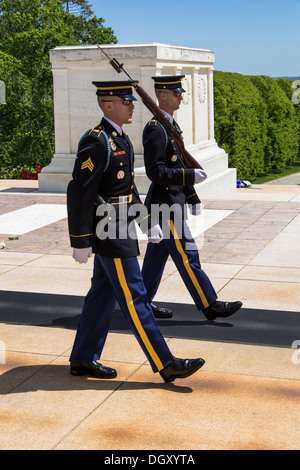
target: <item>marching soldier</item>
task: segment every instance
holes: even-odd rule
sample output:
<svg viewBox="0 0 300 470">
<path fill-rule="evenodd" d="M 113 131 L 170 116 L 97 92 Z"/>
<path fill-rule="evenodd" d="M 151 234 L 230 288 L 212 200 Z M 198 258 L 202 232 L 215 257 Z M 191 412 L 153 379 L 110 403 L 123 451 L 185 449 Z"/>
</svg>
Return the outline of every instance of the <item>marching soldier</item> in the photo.
<svg viewBox="0 0 300 470">
<path fill-rule="evenodd" d="M 68 218 L 70 238 L 74 259 L 80 263 L 86 263 L 91 254 L 95 252 L 93 276 L 90 289 L 85 299 L 70 359 L 70 370 L 72 375 L 89 375 L 107 379 L 116 377 L 117 371 L 98 363 L 103 349 L 117 301 L 128 321 L 154 372 L 159 371 L 164 381 L 168 382 L 191 375 L 204 365 L 203 359 L 179 359 L 173 357 L 158 327 L 148 300 L 137 259 L 139 252 L 137 237 L 130 236 L 129 230 L 133 217 L 128 214 L 132 205 L 141 203 L 134 181 L 134 150 L 128 137 L 122 130 L 122 125 L 132 123 L 135 99 L 132 93 L 132 82 L 93 82 L 97 89 L 98 102 L 104 116 L 100 124 L 86 133 L 80 141 L 72 179 L 68 186 L 67 195 Z M 97 224 L 96 218 L 102 202 L 104 209 Z M 144 227 L 141 220 L 141 229 L 147 232 L 148 226 Z M 147 225 L 150 218 L 145 217 Z M 127 230 L 126 237 L 123 230 Z M 94 204 L 98 202 L 100 206 Z"/>
<path fill-rule="evenodd" d="M 165 205 L 171 208 L 175 208 L 174 214 L 170 211 L 170 217 L 160 217 L 160 222 L 163 240 L 158 244 L 148 243 L 142 270 L 143 279 L 148 293 L 148 300 L 152 302 L 160 283 L 166 261 L 171 256 L 197 307 L 209 321 L 219 317 L 227 317 L 235 313 L 242 305 L 241 301 L 233 302 L 224 302 L 217 300 L 217 296 L 209 278 L 201 268 L 197 246 L 187 226 L 185 210 L 186 204 L 190 205 L 192 215 L 201 215 L 201 204 L 193 185 L 204 181 L 207 177 L 205 171 L 198 169 L 186 168 L 179 147 L 168 135 L 163 126 L 154 118 L 146 126 L 143 133 L 144 157 L 146 172 L 151 182 L 145 203 L 150 212 L 159 205 Z M 182 95 L 185 91 L 182 87 L 182 81 L 185 76 L 163 76 L 153 77 L 155 92 L 161 109 L 174 127 L 180 130 L 172 115 L 180 106 L 182 99 Z M 168 316 L 172 316 L 171 310 Z"/>
</svg>

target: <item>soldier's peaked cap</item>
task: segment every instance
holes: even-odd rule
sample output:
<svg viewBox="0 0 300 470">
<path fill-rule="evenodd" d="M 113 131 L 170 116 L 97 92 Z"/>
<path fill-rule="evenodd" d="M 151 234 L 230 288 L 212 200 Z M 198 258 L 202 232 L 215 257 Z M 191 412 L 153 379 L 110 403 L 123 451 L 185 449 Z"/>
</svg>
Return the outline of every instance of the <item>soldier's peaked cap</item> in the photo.
<svg viewBox="0 0 300 470">
<path fill-rule="evenodd" d="M 177 75 L 175 76 L 156 76 L 151 78 L 154 80 L 154 88 L 163 90 L 165 89 L 169 89 L 175 92 L 179 92 L 181 93 L 185 92 L 185 91 L 182 86 L 182 81 L 185 77 L 185 75 Z"/>
<path fill-rule="evenodd" d="M 133 101 L 137 101 L 133 95 L 132 86 L 137 84 L 139 81 L 133 81 L 127 80 L 129 81 L 95 81 L 91 82 L 97 87 L 96 95 L 101 96 L 118 96 L 124 99 Z"/>
</svg>

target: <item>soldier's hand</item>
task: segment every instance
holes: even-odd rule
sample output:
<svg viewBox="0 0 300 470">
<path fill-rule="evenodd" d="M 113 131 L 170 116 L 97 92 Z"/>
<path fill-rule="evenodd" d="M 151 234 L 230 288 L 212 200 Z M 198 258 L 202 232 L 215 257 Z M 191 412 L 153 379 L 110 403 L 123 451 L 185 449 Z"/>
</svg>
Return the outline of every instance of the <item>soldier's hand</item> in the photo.
<svg viewBox="0 0 300 470">
<path fill-rule="evenodd" d="M 195 184 L 201 183 L 202 182 L 206 179 L 208 175 L 207 174 L 204 170 L 198 169 L 196 169 L 194 170 L 195 174 Z"/>
<path fill-rule="evenodd" d="M 202 205 L 201 203 L 197 203 L 197 204 L 190 206 L 190 208 L 189 209 L 191 214 L 197 216 L 195 215 L 200 215 L 202 212 Z"/>
<path fill-rule="evenodd" d="M 163 234 L 160 225 L 157 224 L 149 229 L 147 233 L 148 237 L 148 241 L 152 243 L 158 243 L 162 241 L 163 239 Z"/>
<path fill-rule="evenodd" d="M 92 255 L 92 248 L 90 247 L 86 248 L 74 248 L 73 251 L 73 257 L 75 261 L 81 263 L 79 264 L 86 263 L 87 263 L 89 257 L 90 258 Z"/>
</svg>

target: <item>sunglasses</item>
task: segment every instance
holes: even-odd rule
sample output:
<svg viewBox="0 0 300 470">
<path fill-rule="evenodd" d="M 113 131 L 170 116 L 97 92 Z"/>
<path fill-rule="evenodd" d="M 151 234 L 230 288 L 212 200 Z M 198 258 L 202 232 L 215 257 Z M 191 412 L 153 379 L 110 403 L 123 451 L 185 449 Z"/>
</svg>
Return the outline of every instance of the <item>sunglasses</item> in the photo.
<svg viewBox="0 0 300 470">
<path fill-rule="evenodd" d="M 129 106 L 132 102 L 132 100 L 126 99 L 122 99 L 118 100 L 101 100 L 102 103 L 107 102 L 113 102 L 122 101 L 122 102 L 125 106 Z"/>
<path fill-rule="evenodd" d="M 182 96 L 182 92 L 176 92 L 172 91 L 168 92 L 164 90 L 160 90 L 160 93 L 173 94 L 177 97 L 181 97 Z"/>
</svg>

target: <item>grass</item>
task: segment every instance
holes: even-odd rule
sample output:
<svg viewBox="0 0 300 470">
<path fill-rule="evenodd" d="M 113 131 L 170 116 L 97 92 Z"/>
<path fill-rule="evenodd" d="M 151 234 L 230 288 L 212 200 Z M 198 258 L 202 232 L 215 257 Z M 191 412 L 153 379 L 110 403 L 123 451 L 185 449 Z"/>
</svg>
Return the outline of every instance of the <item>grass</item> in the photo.
<svg viewBox="0 0 300 470">
<path fill-rule="evenodd" d="M 292 174 L 299 173 L 300 171 L 300 160 L 298 160 L 287 166 L 285 170 L 281 173 L 270 173 L 266 175 L 259 176 L 250 181 L 253 184 L 261 184 L 266 183 L 273 180 L 292 175 Z"/>
</svg>

